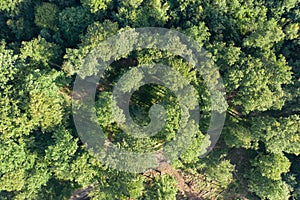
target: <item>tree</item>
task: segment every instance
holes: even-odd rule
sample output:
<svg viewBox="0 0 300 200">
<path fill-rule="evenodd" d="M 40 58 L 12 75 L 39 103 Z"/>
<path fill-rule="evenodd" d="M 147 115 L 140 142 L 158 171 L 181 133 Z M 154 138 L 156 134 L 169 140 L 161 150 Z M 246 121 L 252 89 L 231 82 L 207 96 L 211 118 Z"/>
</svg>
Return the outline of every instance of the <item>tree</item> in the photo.
<svg viewBox="0 0 300 200">
<path fill-rule="evenodd" d="M 283 152 L 291 154 L 299 155 L 300 153 L 299 140 L 300 142 L 299 129 L 299 115 L 293 115 L 288 117 L 282 117 L 278 119 L 271 117 L 263 117 L 257 118 L 253 120 L 253 126 L 252 130 L 255 134 L 255 135 L 259 136 L 264 143 L 267 151 L 277 154 Z"/>
<path fill-rule="evenodd" d="M 109 7 L 110 7 L 110 6 L 112 2 L 112 0 L 100 0 L 102 1 L 94 0 L 81 0 L 82 5 L 90 9 L 91 13 L 95 13 L 100 11 L 105 10 Z"/>
<path fill-rule="evenodd" d="M 252 171 L 250 176 L 249 177 L 249 189 L 250 191 L 255 193 L 256 195 L 262 199 L 278 200 L 280 199 L 284 200 L 288 200 L 290 197 L 290 192 L 291 188 L 288 185 L 288 184 L 281 180 L 273 181 L 275 180 L 269 179 L 267 178 L 256 172 L 256 173 Z"/>
<path fill-rule="evenodd" d="M 281 180 L 281 176 L 283 172 L 284 173 L 288 172 L 291 164 L 289 160 L 282 154 L 271 154 L 269 155 L 261 155 L 257 156 L 252 164 L 253 167 L 257 167 L 256 168 L 261 174 L 263 176 L 276 181 L 277 180 Z"/>
<path fill-rule="evenodd" d="M 0 10 L 11 12 L 15 10 L 18 6 L 20 4 L 24 2 L 24 0 L 18 0 L 14 1 L 1 1 L 0 4 Z"/>
<path fill-rule="evenodd" d="M 229 184 L 233 182 L 233 172 L 235 171 L 235 167 L 234 165 L 230 163 L 230 161 L 226 159 L 225 149 L 222 150 L 217 150 L 211 154 L 206 158 L 201 159 L 198 163 L 203 166 L 197 168 L 200 170 L 206 175 L 208 180 L 212 180 L 216 181 L 218 187 L 222 189 L 228 188 Z"/>
<path fill-rule="evenodd" d="M 48 3 L 43 3 L 35 8 L 35 24 L 40 27 L 43 28 L 47 28 L 54 31 L 58 31 L 58 26 L 57 28 L 58 22 L 58 17 L 59 11 L 58 7 L 54 4 Z"/>
<path fill-rule="evenodd" d="M 81 7 L 70 7 L 63 10 L 59 13 L 59 28 L 61 31 L 63 38 L 65 42 L 66 46 L 71 47 L 69 46 L 74 47 L 79 42 L 80 38 L 80 37 L 84 32 L 88 25 L 92 23 L 92 15 L 85 8 Z"/>
<path fill-rule="evenodd" d="M 272 19 L 262 24 L 260 24 L 258 30 L 257 30 L 250 35 L 244 39 L 243 45 L 247 47 L 249 46 L 251 47 L 266 48 L 270 48 L 275 45 L 274 44 L 279 42 L 283 40 L 285 35 L 284 34 L 281 28 L 277 25 L 276 20 Z"/>
<path fill-rule="evenodd" d="M 32 120 L 30 122 L 36 126 L 40 127 L 43 131 L 49 128 L 53 128 L 60 124 L 62 120 L 64 114 L 63 109 L 64 100 L 59 92 L 59 87 L 55 83 L 55 79 L 59 77 L 61 74 L 56 72 L 52 72 L 53 74 L 49 73 L 48 76 L 41 74 L 37 72 L 36 74 L 32 73 L 27 78 L 28 84 L 26 84 L 26 87 L 29 91 L 30 98 L 28 106 L 29 110 L 28 114 Z"/>
<path fill-rule="evenodd" d="M 259 138 L 258 135 L 254 132 L 248 127 L 246 122 L 244 121 L 240 121 L 232 117 L 231 116 L 228 120 L 228 124 L 229 125 L 224 128 L 222 136 L 224 137 L 224 140 L 229 147 L 238 148 L 255 149 L 259 148 L 258 147 Z"/>
<path fill-rule="evenodd" d="M 68 75 L 72 75 L 76 73 L 80 68 L 82 65 L 84 60 L 88 54 L 92 49 L 97 47 L 98 46 L 100 42 L 117 33 L 118 29 L 118 24 L 114 23 L 109 20 L 105 20 L 102 25 L 98 22 L 95 22 L 89 26 L 88 26 L 86 35 L 81 39 L 82 43 L 80 44 L 78 49 L 71 48 L 67 48 L 66 50 L 66 54 L 64 56 L 65 61 L 64 62 L 62 68 L 65 72 Z"/>
<path fill-rule="evenodd" d="M 151 189 L 146 195 L 145 199 L 155 199 L 164 200 L 162 199 L 171 200 L 175 200 L 176 198 L 177 191 L 178 189 L 176 187 L 176 180 L 172 177 L 169 175 L 164 175 L 157 178 L 156 179 Z"/>
<path fill-rule="evenodd" d="M 56 69 L 57 62 L 59 65 L 62 55 L 62 50 L 60 46 L 54 43 L 47 42 L 45 39 L 39 36 L 39 37 L 27 42 L 22 42 L 22 45 L 20 50 L 21 54 L 21 59 L 26 60 L 32 65 L 41 68 L 43 65 L 46 69 L 50 67 L 48 66 L 55 67 Z"/>
<path fill-rule="evenodd" d="M 235 95 L 232 97 L 232 104 L 236 106 L 242 106 L 242 113 L 248 113 L 252 111 L 265 111 L 272 108 L 277 109 L 281 109 L 284 104 L 286 95 L 283 89 L 284 85 L 291 83 L 292 74 L 291 69 L 287 64 L 283 56 L 279 56 L 277 59 L 273 52 L 265 52 L 264 56 L 260 55 L 260 59 L 250 55 L 245 55 L 239 59 L 241 59 L 240 63 L 238 62 L 228 71 L 224 81 L 230 86 L 228 87 L 233 89 L 230 95 Z"/>
<path fill-rule="evenodd" d="M 244 0 L 179 0 L 175 1 L 161 0 L 51 0 L 44 1 L 18 0 L 1 0 L 0 5 L 0 165 L 0 199 L 6 200 L 39 199 L 69 199 L 74 190 L 89 191 L 90 199 L 187 199 L 200 191 L 196 198 L 227 199 L 267 199 L 272 200 L 299 199 L 299 166 L 300 144 L 299 126 L 300 102 L 299 38 L 300 6 L 297 0 L 266 1 Z M 192 38 L 207 52 L 199 67 L 193 66 L 178 55 L 191 53 L 195 50 L 178 37 L 173 40 L 157 40 L 156 36 L 139 40 L 139 33 L 134 29 L 130 30 L 130 39 L 119 42 L 118 38 L 100 50 L 108 50 L 102 55 L 104 61 L 113 61 L 96 84 L 95 107 L 96 121 L 105 133 L 99 137 L 117 148 L 129 152 L 140 153 L 151 152 L 161 160 L 159 169 L 148 169 L 144 172 L 134 173 L 115 170 L 114 167 L 133 169 L 142 168 L 152 162 L 148 157 L 141 162 L 136 156 L 124 156 L 116 151 L 109 155 L 106 148 L 100 148 L 100 154 L 108 156 L 101 160 L 81 139 L 73 123 L 71 97 L 73 82 L 87 55 L 101 43 L 121 31 L 141 27 L 161 27 L 177 30 Z M 209 128 L 213 101 L 220 96 L 211 96 L 208 85 L 214 85 L 219 78 L 218 69 L 224 82 L 227 102 L 222 102 L 213 110 L 224 112 L 229 104 L 224 130 L 217 144 L 205 158 L 198 157 L 210 148 Z M 117 108 L 112 89 L 127 93 L 133 88 L 134 92 L 128 101 L 128 115 L 136 126 L 126 126 L 125 113 Z M 118 52 L 125 52 L 128 47 L 134 46 L 137 41 L 141 42 L 152 41 L 149 49 L 140 49 L 115 58 Z M 161 76 L 168 85 L 152 84 L 142 85 L 153 72 L 155 78 Z M 91 63 L 82 71 L 81 78 L 95 75 L 98 71 Z M 137 139 L 136 134 L 144 133 L 148 125 L 155 135 Z M 175 54 L 155 49 L 158 41 L 167 49 L 171 47 Z M 199 122 L 189 121 L 195 112 L 194 107 L 200 115 Z M 157 62 L 172 67 L 164 71 Z M 202 77 L 203 69 L 209 69 L 207 78 Z M 95 138 L 90 139 L 95 146 L 99 143 Z M 92 64 L 97 64 L 100 60 L 94 59 Z M 149 71 L 143 67 L 150 64 Z M 105 163 L 110 159 L 117 162 Z M 158 127 L 159 122 L 165 122 Z M 198 94 L 191 95 L 192 91 Z M 211 70 L 214 65 L 216 70 Z"/>
<path fill-rule="evenodd" d="M 1 109 L 0 114 L 1 118 L 0 129 L 1 134 L 0 137 L 6 138 L 15 137 L 19 135 L 25 134 L 29 134 L 29 133 L 32 128 L 32 126 L 29 122 L 27 114 L 22 112 L 22 108 L 20 108 L 20 100 L 16 98 L 16 91 L 13 90 L 17 87 L 21 88 L 20 87 L 19 82 L 20 78 L 21 80 L 25 77 L 20 77 L 21 66 L 22 64 L 19 59 L 19 56 L 13 54 L 12 50 L 7 49 L 6 44 L 2 42 L 1 46 L 0 62 L 1 63 L 0 70 L 0 105 Z M 20 92 L 22 96 L 22 91 L 20 91 Z"/>
</svg>

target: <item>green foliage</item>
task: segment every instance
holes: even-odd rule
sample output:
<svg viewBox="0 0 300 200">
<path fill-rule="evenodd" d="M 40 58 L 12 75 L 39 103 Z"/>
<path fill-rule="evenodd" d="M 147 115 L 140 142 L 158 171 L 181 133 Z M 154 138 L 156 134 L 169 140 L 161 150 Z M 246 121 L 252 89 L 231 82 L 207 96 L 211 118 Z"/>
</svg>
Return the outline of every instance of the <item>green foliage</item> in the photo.
<svg viewBox="0 0 300 200">
<path fill-rule="evenodd" d="M 181 160 L 185 163 L 196 163 L 198 160 L 200 155 L 202 155 L 206 152 L 206 148 L 210 145 L 210 141 L 208 137 L 205 138 L 205 137 L 202 133 L 198 132 L 200 133 L 196 134 L 196 138 L 194 139 L 192 143 L 182 155 L 180 156 Z"/>
<path fill-rule="evenodd" d="M 141 197 L 142 194 L 144 189 L 144 178 L 143 178 L 140 176 L 136 177 L 138 178 L 132 180 L 128 185 L 128 192 L 130 197 L 134 199 L 136 199 L 140 197 Z"/>
<path fill-rule="evenodd" d="M 86 35 L 82 37 L 82 44 L 80 44 L 80 48 L 79 49 L 75 49 L 67 48 L 66 50 L 66 54 L 64 55 L 65 63 L 64 61 L 62 68 L 64 72 L 68 75 L 72 75 L 76 73 L 81 66 L 82 66 L 84 58 L 85 58 L 90 50 L 96 47 L 97 47 L 98 43 L 117 33 L 118 29 L 118 24 L 114 23 L 109 20 L 105 20 L 101 25 L 99 22 L 95 22 L 89 26 L 88 26 Z"/>
<path fill-rule="evenodd" d="M 288 200 L 290 197 L 290 188 L 288 184 L 281 180 L 279 180 L 275 181 L 262 176 L 258 173 L 252 172 L 250 177 L 249 178 L 249 190 L 254 193 L 262 199 L 277 200 L 281 199 L 284 200 Z"/>
<path fill-rule="evenodd" d="M 96 102 L 97 111 L 96 112 L 98 116 L 98 121 L 101 125 L 105 127 L 114 122 L 116 120 L 112 119 L 112 110 L 111 106 L 112 100 L 112 94 L 107 92 L 102 92 L 98 95 L 98 99 Z"/>
<path fill-rule="evenodd" d="M 262 140 L 266 146 L 267 151 L 277 154 L 283 152 L 291 154 L 299 155 L 300 153 L 299 140 L 300 142 L 299 127 L 299 115 L 292 115 L 288 117 L 277 119 L 270 117 L 266 117 L 254 119 L 252 131 L 256 133 L 256 135 L 261 137 L 261 141 Z"/>
<path fill-rule="evenodd" d="M 35 24 L 40 27 L 43 28 L 47 28 L 54 31 L 58 31 L 58 26 L 57 28 L 58 22 L 58 17 L 59 11 L 58 7 L 54 4 L 48 3 L 43 3 L 35 8 Z"/>
<path fill-rule="evenodd" d="M 1 190 L 12 191 L 20 191 L 24 186 L 25 188 L 26 180 L 26 170 L 30 169 L 33 167 L 36 156 L 31 154 L 30 157 L 28 151 L 24 143 L 22 145 L 18 145 L 18 144 L 12 141 L 8 141 L 5 143 L 1 142 L 1 148 L 0 152 L 2 163 L 0 166 L 1 176 Z"/>
<path fill-rule="evenodd" d="M 78 5 L 78 1 L 74 0 L 67 0 L 63 1 L 59 0 L 49 0 L 49 2 L 55 4 L 60 7 L 63 8 L 69 7 L 73 6 Z"/>
<path fill-rule="evenodd" d="M 106 174 L 109 178 L 105 180 L 105 184 L 95 186 L 95 187 L 89 196 L 93 199 L 127 199 L 129 198 L 138 199 L 140 198 L 144 188 L 143 181 L 144 183 L 144 179 L 143 177 L 139 175 L 135 175 L 124 173 L 119 173 L 111 171 L 107 174 Z M 102 176 L 106 176 L 103 173 Z"/>
<path fill-rule="evenodd" d="M 16 83 L 18 79 L 18 75 L 20 74 L 20 70 L 21 64 L 18 56 L 13 54 L 12 50 L 7 50 L 3 42 L 1 45 L 1 52 L 0 57 L 1 61 L 0 76 L 1 77 L 0 82 L 0 114 L 1 118 L 0 129 L 1 136 L 6 138 L 15 137 L 20 134 L 28 134 L 32 127 L 28 122 L 27 113 L 22 113 L 22 109 L 20 108 L 20 104 L 19 100 L 15 96 L 17 95 L 13 88 L 17 87 Z M 22 94 L 22 91 L 19 93 Z"/>
<path fill-rule="evenodd" d="M 5 11 L 6 11 L 10 12 L 15 10 L 19 5 L 20 4 L 25 1 L 23 0 L 9 0 L 7 1 L 4 0 L 0 1 L 0 10 Z"/>
<path fill-rule="evenodd" d="M 284 29 L 284 31 L 286 38 L 290 40 L 298 38 L 299 24 L 291 23 L 289 23 Z"/>
<path fill-rule="evenodd" d="M 102 41 L 114 35 L 118 32 L 119 28 L 117 23 L 109 20 L 105 20 L 104 22 L 100 23 L 99 22 L 95 22 L 92 24 L 88 26 L 86 34 L 83 36 L 81 40 L 82 40 L 81 46 L 84 47 L 94 48 Z"/>
<path fill-rule="evenodd" d="M 284 34 L 280 27 L 277 25 L 276 20 L 272 19 L 262 24 L 259 24 L 258 29 L 259 30 L 257 30 L 247 37 L 245 39 L 243 44 L 247 47 L 251 46 L 252 47 L 262 48 L 262 49 L 266 48 L 270 48 L 275 44 L 283 40 L 285 35 Z"/>
<path fill-rule="evenodd" d="M 72 193 L 74 189 L 74 187 L 72 183 L 70 182 L 59 180 L 52 177 L 47 183 L 47 185 L 42 187 L 40 191 L 43 191 L 37 194 L 37 199 L 45 199 L 54 200 L 59 199 L 64 200 L 68 200 Z"/>
<path fill-rule="evenodd" d="M 206 174 L 207 174 L 209 179 L 212 180 L 217 181 L 217 182 L 219 186 L 220 187 L 224 189 L 228 187 L 231 182 L 232 184 L 233 180 L 233 171 L 235 170 L 235 166 L 230 163 L 230 161 L 224 158 L 226 156 L 223 154 L 219 154 L 222 152 L 216 152 L 216 153 L 209 156 L 208 161 L 206 158 L 205 161 L 205 165 L 203 169 L 205 173 Z"/>
<path fill-rule="evenodd" d="M 121 26 L 125 26 L 138 27 L 144 26 L 150 23 L 146 16 L 146 10 L 147 9 L 143 8 L 143 0 L 125 0 L 123 1 L 119 1 L 118 8 L 118 13 L 116 13 L 115 17 L 118 21 Z"/>
<path fill-rule="evenodd" d="M 69 199 L 73 191 L 81 188 L 94 187 L 88 195 L 93 199 L 188 199 L 199 191 L 208 193 L 202 198 L 235 199 L 267 199 L 272 200 L 299 199 L 300 111 L 299 29 L 300 17 L 299 0 L 266 1 L 245 0 L 179 0 L 175 1 L 159 0 L 52 0 L 44 1 L 18 0 L 0 0 L 0 160 L 0 199 Z M 211 115 L 211 101 L 207 83 L 215 83 L 217 76 L 205 81 L 195 67 L 176 55 L 155 49 L 140 49 L 115 59 L 97 85 L 95 108 L 98 122 L 108 140 L 121 149 L 134 152 L 163 152 L 166 158 L 176 158 L 169 169 L 162 169 L 161 174 L 151 169 L 139 174 L 120 172 L 106 166 L 87 150 L 86 145 L 81 142 L 75 129 L 71 114 L 71 82 L 82 65 L 86 56 L 103 41 L 122 30 L 149 26 L 175 29 L 189 36 L 208 52 L 208 59 L 202 62 L 204 67 L 210 67 L 214 63 L 219 70 L 224 82 L 228 106 L 227 119 L 220 139 L 211 153 L 204 158 L 199 157 L 211 145 L 207 132 Z M 183 80 L 169 88 L 153 84 L 137 87 L 136 81 L 143 81 L 143 75 L 137 68 L 150 63 L 162 63 L 179 72 L 197 91 L 196 99 L 189 96 L 182 96 L 183 100 L 190 106 L 199 105 L 201 118 L 199 122 L 199 130 L 195 123 L 185 123 L 190 115 L 185 108 L 181 114 L 178 98 L 172 93 L 172 89 L 187 90 Z M 141 126 L 149 125 L 154 114 L 149 110 L 155 103 L 163 106 L 166 111 L 166 123 L 156 135 L 142 139 L 134 137 L 124 126 L 124 114 L 119 109 L 115 117 L 111 116 L 115 102 L 112 98 L 112 89 L 121 78 L 125 79 L 122 92 L 128 92 L 132 87 L 136 89 L 130 100 L 129 111 L 134 122 Z M 105 61 L 114 56 L 116 51 L 123 51 L 126 47 L 135 43 L 138 34 L 133 30 L 131 39 L 119 44 L 115 40 L 106 50 L 110 52 Z M 178 191 L 177 180 L 182 178 L 192 192 Z M 181 119 L 185 128 L 180 142 L 178 135 Z M 87 67 L 82 75 L 87 76 L 95 73 L 94 69 Z M 173 72 L 166 70 L 164 78 L 170 83 Z M 180 52 L 187 53 L 185 48 L 178 48 L 178 43 L 171 47 Z M 128 70 L 132 71 L 131 76 L 123 76 Z M 225 103 L 216 109 L 221 110 L 226 107 Z M 179 156 L 177 150 L 181 148 L 185 149 Z M 132 161 L 131 166 L 137 165 Z"/>
<path fill-rule="evenodd" d="M 81 0 L 82 5 L 88 7 L 90 9 L 91 13 L 95 13 L 100 11 L 105 10 L 109 7 L 112 2 L 112 0 Z"/>
<path fill-rule="evenodd" d="M 48 42 L 43 38 L 39 36 L 39 37 L 27 42 L 22 42 L 22 46 L 20 50 L 21 54 L 21 59 L 27 60 L 30 64 L 35 65 L 40 67 L 42 65 L 46 67 L 53 65 L 56 63 L 59 63 L 59 61 L 62 55 L 62 51 L 60 46 L 56 44 Z"/>
<path fill-rule="evenodd" d="M 0 51 L 0 71 L 0 84 L 1 82 L 0 88 L 2 92 L 5 88 L 9 87 L 8 85 L 14 78 L 18 70 L 17 65 L 18 65 L 17 62 L 18 56 L 13 54 L 13 51 L 11 50 L 6 49 L 5 44 L 4 42 L 1 42 Z"/>
<path fill-rule="evenodd" d="M 206 24 L 202 22 L 197 26 L 193 26 L 184 30 L 185 34 L 186 34 L 190 37 L 194 39 L 201 47 L 205 41 L 207 41 L 210 35 L 208 28 L 204 25 Z"/>
<path fill-rule="evenodd" d="M 284 105 L 284 96 L 283 85 L 290 83 L 291 77 L 291 69 L 287 64 L 284 58 L 280 55 L 278 59 L 273 53 L 269 53 L 264 55 L 261 59 L 255 58 L 249 55 L 243 58 L 239 64 L 232 67 L 228 75 L 229 80 L 225 80 L 230 84 L 234 84 L 235 82 L 234 88 L 235 92 L 233 94 L 237 96 L 233 101 L 234 104 L 238 106 L 242 106 L 245 113 L 256 110 L 260 111 L 264 111 L 270 109 L 270 108 L 279 109 Z"/>
<path fill-rule="evenodd" d="M 168 22 L 169 17 L 167 13 L 169 9 L 169 5 L 167 1 L 165 2 L 161 2 L 161 0 L 150 0 L 149 2 L 150 6 L 149 4 L 147 7 L 149 9 L 147 14 L 148 14 L 150 18 L 154 19 L 156 23 L 154 23 L 155 25 L 162 26 Z"/>
<path fill-rule="evenodd" d="M 151 189 L 145 198 L 145 199 L 149 199 L 168 200 L 175 200 L 176 198 L 177 191 L 176 182 L 175 178 L 170 176 L 171 175 L 163 175 L 155 179 L 155 181 L 152 186 Z"/>
<path fill-rule="evenodd" d="M 33 36 L 35 29 L 26 29 L 28 28 L 26 27 L 33 26 L 32 22 L 27 19 L 24 17 L 19 17 L 21 18 L 13 19 L 8 19 L 6 22 L 7 25 L 11 31 L 10 34 L 15 35 L 16 39 L 19 40 L 28 40 Z"/>
<path fill-rule="evenodd" d="M 53 128 L 61 123 L 63 116 L 63 99 L 59 93 L 59 87 L 55 83 L 56 78 L 62 74 L 53 71 L 47 75 L 47 76 L 41 73 L 38 70 L 31 74 L 26 78 L 27 83 L 26 87 L 29 91 L 29 96 L 30 98 L 28 106 L 29 111 L 28 113 L 31 119 L 31 123 L 41 128 L 43 131 L 49 128 Z"/>
<path fill-rule="evenodd" d="M 251 129 L 246 126 L 243 122 L 239 122 L 236 120 L 230 119 L 233 121 L 227 122 L 231 125 L 224 128 L 223 136 L 226 143 L 229 147 L 240 148 L 247 148 L 245 149 L 254 148 L 254 149 L 258 148 L 258 143 L 259 139 L 251 130 Z"/>
<path fill-rule="evenodd" d="M 258 158 L 257 156 L 252 164 L 252 165 L 257 168 L 257 169 L 261 174 L 263 176 L 276 181 L 277 180 L 281 180 L 281 174 L 284 173 L 288 172 L 291 164 L 290 163 L 288 159 L 282 154 L 271 154 L 269 155 L 259 155 Z"/>
<path fill-rule="evenodd" d="M 67 48 L 66 51 L 66 55 L 65 53 L 64 58 L 65 60 L 63 64 L 62 69 L 65 73 L 67 76 L 71 76 L 77 73 L 80 67 L 81 66 L 82 66 L 84 59 L 88 53 L 89 52 L 87 48 L 75 49 Z"/>
<path fill-rule="evenodd" d="M 48 165 L 49 165 L 54 169 L 56 169 L 51 173 L 54 173 L 55 177 L 62 180 L 72 180 L 72 175 L 70 172 L 70 164 L 72 163 L 73 157 L 78 147 L 76 141 L 77 143 L 77 139 L 74 139 L 72 135 L 71 136 L 70 131 L 66 130 L 62 127 L 60 127 L 54 131 L 52 137 L 53 141 L 54 139 L 54 144 L 49 146 L 48 147 L 45 151 L 45 159 Z"/>
<path fill-rule="evenodd" d="M 152 0 L 145 0 L 147 1 L 139 0 L 127 0 L 121 2 L 118 7 L 118 12 L 115 16 L 115 17 L 120 23 L 123 26 L 129 25 L 133 27 L 159 26 L 164 26 L 168 21 L 170 17 L 167 13 L 168 13 L 170 6 L 168 1 Z"/>
<path fill-rule="evenodd" d="M 285 13 L 290 11 L 292 8 L 296 7 L 297 3 L 300 3 L 296 0 L 285 0 L 281 1 L 267 1 L 267 3 L 270 8 L 271 12 L 274 17 L 279 18 Z"/>
<path fill-rule="evenodd" d="M 59 28 L 61 31 L 63 38 L 64 39 L 67 46 L 74 46 L 79 42 L 80 38 L 80 37 L 84 32 L 88 25 L 92 23 L 92 15 L 85 8 L 81 7 L 70 7 L 63 10 L 59 13 Z"/>
</svg>

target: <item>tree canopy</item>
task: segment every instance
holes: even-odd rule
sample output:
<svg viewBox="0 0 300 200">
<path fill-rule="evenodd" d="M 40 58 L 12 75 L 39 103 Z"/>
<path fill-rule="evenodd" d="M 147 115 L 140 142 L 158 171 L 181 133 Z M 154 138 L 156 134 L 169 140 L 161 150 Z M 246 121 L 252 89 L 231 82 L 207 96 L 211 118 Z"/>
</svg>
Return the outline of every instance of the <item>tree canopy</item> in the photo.
<svg viewBox="0 0 300 200">
<path fill-rule="evenodd" d="M 238 199 L 295 200 L 300 199 L 300 15 L 300 1 L 294 0 L 133 0 L 0 0 L 0 200 L 46 199 L 68 199 L 77 192 L 87 192 L 90 199 L 137 199 L 141 200 L 160 199 Z M 130 39 L 104 46 L 110 55 L 103 55 L 108 60 L 93 60 L 97 63 L 112 61 L 95 84 L 95 105 L 92 109 L 96 116 L 94 120 L 104 133 L 106 149 L 101 151 L 107 153 L 112 145 L 127 152 L 142 153 L 154 152 L 159 161 L 159 166 L 139 172 L 120 171 L 102 161 L 109 161 L 121 154 L 112 154 L 101 159 L 90 150 L 77 131 L 72 110 L 83 105 L 74 103 L 74 97 L 83 98 L 85 94 L 71 93 L 81 70 L 87 78 L 95 72 L 94 68 L 81 68 L 90 54 L 101 42 L 127 30 L 131 31 Z M 206 55 L 199 65 L 209 68 L 214 64 L 222 79 L 226 103 L 213 108 L 213 96 L 208 85 L 220 79 L 215 71 L 209 71 L 210 80 L 204 80 L 203 71 L 197 70 L 192 61 L 179 56 L 176 52 L 189 55 L 197 49 L 184 44 L 180 37 L 175 37 L 172 45 L 169 40 L 163 41 L 165 48 L 175 49 L 173 53 L 165 50 L 156 49 L 157 38 L 144 38 L 138 42 L 150 43 L 149 48 L 137 49 L 112 60 L 113 56 L 134 45 L 140 35 L 136 28 L 157 27 L 178 31 L 192 39 L 202 48 Z M 213 134 L 209 134 L 210 118 L 217 112 L 227 107 L 225 124 L 217 144 L 211 148 Z M 118 110 L 114 90 L 117 86 L 125 94 L 131 94 L 126 106 L 135 128 L 128 127 L 124 111 Z M 171 87 L 155 83 L 145 84 L 145 74 L 155 80 L 161 75 Z M 133 168 L 139 164 L 147 165 L 150 159 L 140 164 L 135 156 L 130 162 L 125 162 L 128 157 L 120 155 L 118 159 Z M 138 132 L 149 127 L 157 133 L 148 137 L 136 137 Z M 195 108 L 199 108 L 199 122 L 187 121 L 195 115 Z M 155 71 L 159 64 L 169 66 L 168 70 Z M 154 123 L 164 123 L 157 131 Z M 195 96 L 187 95 L 192 91 L 198 92 Z M 172 85 L 174 78 L 178 82 Z"/>
</svg>

